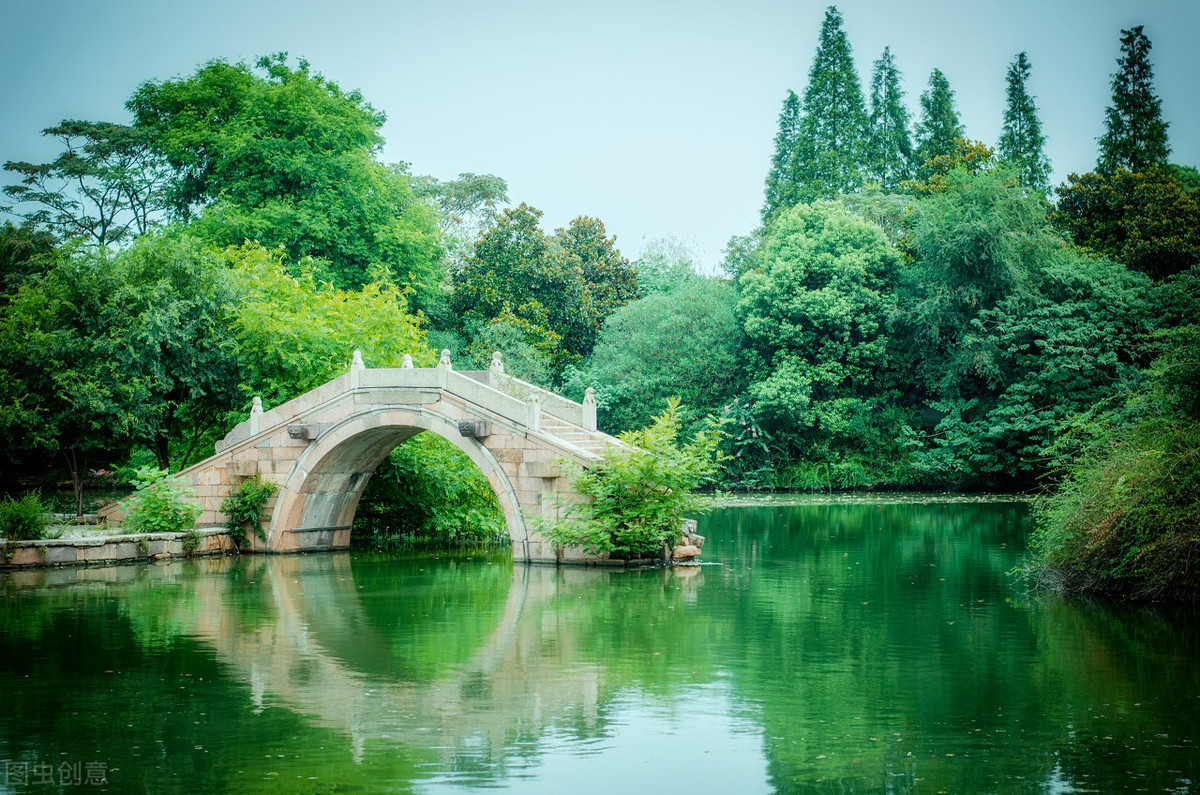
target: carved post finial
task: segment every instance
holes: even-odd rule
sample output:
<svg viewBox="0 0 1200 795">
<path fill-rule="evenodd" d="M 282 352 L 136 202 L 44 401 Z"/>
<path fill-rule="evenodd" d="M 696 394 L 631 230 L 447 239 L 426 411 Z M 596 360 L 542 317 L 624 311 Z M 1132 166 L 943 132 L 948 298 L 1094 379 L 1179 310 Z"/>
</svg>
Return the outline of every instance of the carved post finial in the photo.
<svg viewBox="0 0 1200 795">
<path fill-rule="evenodd" d="M 251 436 L 256 435 L 260 429 L 260 419 L 263 413 L 263 409 L 261 397 L 255 395 L 252 400 L 252 405 L 249 420 L 249 431 Z"/>
<path fill-rule="evenodd" d="M 361 377 L 365 367 L 360 350 L 356 349 L 353 353 L 352 361 L 349 374 L 350 378 L 350 388 L 354 389 L 358 388 L 361 382 Z"/>
<path fill-rule="evenodd" d="M 597 422 L 597 404 L 595 398 L 595 392 L 594 388 L 589 386 L 586 390 L 582 405 L 583 409 L 583 426 L 585 430 L 592 431 L 596 431 L 598 427 Z"/>
<path fill-rule="evenodd" d="M 502 374 L 504 373 L 504 366 L 501 351 L 495 351 L 492 355 L 490 370 L 497 373 Z"/>
<path fill-rule="evenodd" d="M 414 367 L 412 358 L 411 354 L 405 353 L 403 356 L 402 369 L 411 369 Z"/>
<path fill-rule="evenodd" d="M 439 359 L 438 366 L 447 369 L 452 369 L 449 349 L 443 349 Z"/>
<path fill-rule="evenodd" d="M 540 419 L 542 411 L 541 401 L 538 395 L 534 394 L 530 398 L 526 405 L 527 409 L 527 420 L 526 424 L 529 430 L 540 431 Z"/>
</svg>

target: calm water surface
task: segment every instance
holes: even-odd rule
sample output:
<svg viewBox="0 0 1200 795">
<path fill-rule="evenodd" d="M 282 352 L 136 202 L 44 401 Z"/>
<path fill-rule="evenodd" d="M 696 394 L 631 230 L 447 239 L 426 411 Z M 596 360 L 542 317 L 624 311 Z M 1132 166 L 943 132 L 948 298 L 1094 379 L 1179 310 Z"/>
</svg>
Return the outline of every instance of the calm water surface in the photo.
<svg viewBox="0 0 1200 795">
<path fill-rule="evenodd" d="M 1197 792 L 1200 788 L 1200 648 L 1195 615 L 1156 609 L 1128 610 L 1026 594 L 1005 575 L 1023 556 L 1029 509 L 1023 503 L 829 502 L 825 504 L 757 504 L 723 509 L 703 520 L 706 566 L 634 573 L 514 566 L 506 555 L 379 556 L 370 554 L 199 560 L 153 565 L 4 574 L 0 651 L 0 791 L 291 792 L 833 792 Z"/>
</svg>

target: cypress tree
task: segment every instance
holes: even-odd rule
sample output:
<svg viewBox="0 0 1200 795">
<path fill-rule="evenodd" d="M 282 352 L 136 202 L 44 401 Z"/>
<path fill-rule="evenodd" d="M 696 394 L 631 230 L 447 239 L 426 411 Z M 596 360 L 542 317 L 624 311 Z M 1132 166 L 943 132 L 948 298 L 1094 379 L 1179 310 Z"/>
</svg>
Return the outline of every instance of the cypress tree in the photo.
<svg viewBox="0 0 1200 795">
<path fill-rule="evenodd" d="M 928 89 L 920 96 L 921 118 L 916 127 L 917 142 L 916 159 L 919 171 L 926 161 L 942 155 L 952 155 L 955 151 L 955 138 L 965 138 L 965 132 L 954 104 L 954 93 L 943 73 L 936 67 L 930 75 Z"/>
<path fill-rule="evenodd" d="M 1007 72 L 1007 104 L 1003 121 L 1003 131 L 998 144 L 1000 158 L 1017 169 L 1022 185 L 1045 194 L 1049 188 L 1049 163 L 1044 153 L 1045 138 L 1042 133 L 1034 99 L 1028 92 L 1025 86 L 1032 68 L 1025 52 L 1020 52 Z"/>
<path fill-rule="evenodd" d="M 792 91 L 788 90 L 779 119 L 779 125 L 775 140 L 775 148 L 766 182 L 764 206 L 762 210 L 762 218 L 765 226 L 780 211 L 797 203 L 795 176 L 793 172 L 796 144 L 799 133 L 801 114 L 800 98 Z"/>
<path fill-rule="evenodd" d="M 1118 61 L 1118 71 L 1112 75 L 1112 105 L 1106 109 L 1105 133 L 1099 140 L 1101 150 L 1097 166 L 1098 173 L 1111 174 L 1121 167 L 1137 173 L 1153 167 L 1165 167 L 1170 150 L 1167 140 L 1167 123 L 1161 118 L 1161 101 L 1153 91 L 1153 71 L 1149 60 L 1150 42 L 1143 32 L 1143 25 L 1122 31 L 1121 46 L 1122 54 Z"/>
<path fill-rule="evenodd" d="M 797 200 L 804 202 L 833 197 L 840 193 L 852 191 L 861 185 L 864 171 L 866 118 L 863 95 L 847 37 L 842 28 L 842 16 L 833 5 L 826 12 L 803 100 L 803 111 L 794 158 Z"/>
<path fill-rule="evenodd" d="M 900 76 L 889 47 L 885 47 L 881 58 L 874 62 L 870 93 L 870 110 L 867 135 L 867 177 L 877 181 L 884 190 L 894 190 L 910 177 L 913 149 L 908 126 L 911 117 L 903 103 L 904 92 L 900 87 Z"/>
</svg>

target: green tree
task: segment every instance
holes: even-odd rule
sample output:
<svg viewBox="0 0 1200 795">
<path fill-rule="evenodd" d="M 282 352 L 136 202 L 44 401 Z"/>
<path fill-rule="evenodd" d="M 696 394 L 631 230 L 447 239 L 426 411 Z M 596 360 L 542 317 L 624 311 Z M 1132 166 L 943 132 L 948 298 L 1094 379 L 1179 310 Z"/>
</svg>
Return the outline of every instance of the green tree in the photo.
<svg viewBox="0 0 1200 795">
<path fill-rule="evenodd" d="M 45 273 L 24 282 L 4 311 L 0 367 L 6 373 L 3 418 L 10 439 L 18 448 L 52 450 L 63 456 L 81 499 L 82 476 L 87 469 L 138 444 L 150 447 L 164 470 L 172 463 L 172 439 L 182 440 L 193 454 L 198 440 L 222 420 L 236 395 L 238 366 L 224 327 L 233 297 L 226 270 L 218 258 L 191 239 L 150 234 L 119 254 L 96 248 L 64 252 Z"/>
<path fill-rule="evenodd" d="M 652 293 L 669 291 L 686 281 L 699 278 L 696 254 L 686 243 L 672 236 L 652 239 L 644 244 L 637 260 L 631 264 L 636 274 L 639 297 L 644 297 Z"/>
<path fill-rule="evenodd" d="M 1112 103 L 1106 110 L 1104 135 L 1100 139 L 1100 154 L 1096 170 L 1102 174 L 1111 174 L 1121 167 L 1135 173 L 1154 167 L 1166 167 L 1170 149 L 1167 139 L 1168 124 L 1161 117 L 1161 101 L 1153 89 L 1153 70 L 1149 59 L 1150 41 L 1143 32 L 1143 25 L 1122 31 L 1121 44 L 1122 55 L 1118 59 L 1118 71 L 1112 75 Z"/>
<path fill-rule="evenodd" d="M 231 309 L 230 328 L 237 345 L 240 374 L 240 404 L 245 407 L 253 396 L 260 396 L 267 406 L 276 405 L 314 388 L 347 371 L 354 350 L 360 350 L 368 367 L 400 367 L 405 353 L 411 354 L 417 366 L 432 366 L 435 358 L 426 342 L 420 319 L 409 311 L 404 289 L 388 281 L 374 281 L 357 290 L 345 290 L 319 279 L 311 263 L 289 266 L 282 251 L 249 244 L 225 252 L 240 299 Z"/>
<path fill-rule="evenodd" d="M 486 477 L 468 456 L 451 443 L 433 433 L 422 433 L 397 447 L 375 472 L 365 489 L 354 519 L 355 536 L 364 531 L 375 544 L 413 543 L 456 544 L 480 543 L 503 544 L 509 540 L 503 511 Z"/>
<path fill-rule="evenodd" d="M 50 233 L 36 228 L 33 224 L 27 222 L 18 227 L 10 222 L 0 229 L 0 304 L 6 301 L 27 278 L 45 270 L 47 260 L 54 250 L 55 241 Z"/>
<path fill-rule="evenodd" d="M 1158 279 L 1185 271 L 1200 261 L 1200 189 L 1188 188 L 1176 179 L 1173 171 L 1153 167 L 1137 174 L 1120 168 L 1111 174 L 1089 173 L 1082 175 L 1069 174 L 1067 183 L 1057 188 L 1058 204 L 1052 215 L 1053 222 L 1079 245 Z"/>
<path fill-rule="evenodd" d="M 1020 52 L 1007 72 L 1006 106 L 1003 123 L 1003 131 L 999 141 L 998 148 L 1001 160 L 1011 165 L 1017 172 L 1020 183 L 1044 195 L 1049 189 L 1049 175 L 1050 165 L 1044 153 L 1045 138 L 1042 134 L 1036 106 L 1026 87 L 1031 67 L 1025 52 Z"/>
<path fill-rule="evenodd" d="M 758 414 L 777 437 L 784 432 L 798 453 L 813 459 L 854 452 L 874 454 L 888 448 L 898 429 L 886 426 L 894 419 L 886 412 L 894 367 L 890 361 L 888 323 L 895 311 L 894 290 L 899 260 L 881 229 L 848 212 L 841 203 L 821 202 L 811 205 L 799 205 L 784 213 L 768 232 L 757 254 L 757 268 L 742 275 L 738 309 L 753 356 L 749 392 Z"/>
<path fill-rule="evenodd" d="M 580 385 L 595 385 L 602 426 L 611 433 L 644 427 L 665 408 L 668 398 L 679 397 L 686 408 L 685 419 L 692 419 L 716 412 L 718 407 L 738 394 L 742 385 L 741 370 L 742 332 L 735 313 L 736 293 L 728 282 L 695 277 L 684 281 L 667 291 L 658 291 L 618 309 L 607 319 Z"/>
<path fill-rule="evenodd" d="M 927 90 L 920 97 L 921 116 L 916 126 L 916 160 L 920 165 L 939 156 L 952 155 L 955 149 L 955 140 L 965 138 L 965 132 L 955 105 L 953 92 L 946 77 L 940 70 L 935 68 L 931 73 Z M 917 168 L 923 173 L 923 168 Z"/>
<path fill-rule="evenodd" d="M 1040 202 L 1018 189 L 1011 171 L 991 169 L 973 173 L 960 165 L 944 175 L 941 189 L 926 194 L 911 210 L 906 249 L 914 264 L 905 273 L 902 301 L 909 362 L 914 366 L 916 382 L 939 400 L 968 400 L 996 386 L 996 376 L 979 357 L 977 327 L 981 314 L 1029 289 L 1023 268 L 1034 263 L 1047 244 L 1044 209 Z"/>
<path fill-rule="evenodd" d="M 895 191 L 910 177 L 913 149 L 909 131 L 909 113 L 903 102 L 904 92 L 900 86 L 900 74 L 889 47 L 885 47 L 881 58 L 874 62 L 870 93 L 870 111 L 867 128 L 867 177 L 876 182 L 886 191 Z"/>
<path fill-rule="evenodd" d="M 79 237 L 100 246 L 108 246 L 145 233 L 165 216 L 168 205 L 166 192 L 172 175 L 171 170 L 155 146 L 155 136 L 146 130 L 105 122 L 66 120 L 56 126 L 43 130 L 43 135 L 59 138 L 64 150 L 53 162 L 38 164 L 8 161 L 3 168 L 21 176 L 21 184 L 5 186 L 5 193 L 23 203 L 29 203 L 39 206 L 21 214 L 26 220 L 65 239 Z"/>
<path fill-rule="evenodd" d="M 800 98 L 789 88 L 781 111 L 774 143 L 775 149 L 766 181 L 764 205 L 761 212 L 763 223 L 767 224 L 780 211 L 795 204 L 798 200 L 796 196 L 796 176 L 794 172 L 796 161 L 796 151 L 802 115 Z"/>
<path fill-rule="evenodd" d="M 861 186 L 866 162 L 866 141 L 867 119 L 861 87 L 848 39 L 842 27 L 842 15 L 831 5 L 826 12 L 803 100 L 803 112 L 795 145 L 793 169 L 797 201 L 808 202 L 852 191 Z"/>
<path fill-rule="evenodd" d="M 1095 259 L 1064 243 L 1047 224 L 1042 199 L 1022 188 L 1011 170 L 995 168 L 972 173 L 960 165 L 945 175 L 942 189 L 925 194 L 912 206 L 907 249 L 912 262 L 901 285 L 896 343 L 911 367 L 904 378 L 912 387 L 906 399 L 921 417 L 912 421 L 925 431 L 910 439 L 916 470 L 933 479 L 1029 485 L 1052 465 L 1059 422 L 1138 384 L 1137 354 L 1139 340 L 1149 330 L 1153 315 L 1147 279 L 1117 264 Z"/>
<path fill-rule="evenodd" d="M 459 318 L 468 337 L 474 338 L 488 323 L 498 318 L 511 318 L 529 331 L 529 343 L 536 347 L 553 349 L 555 376 L 567 365 L 578 361 L 592 351 L 603 319 L 617 307 L 636 297 L 636 275 L 626 259 L 621 256 L 599 220 L 579 217 L 549 237 L 538 226 L 542 212 L 524 204 L 504 212 L 497 224 L 480 236 L 473 256 L 454 272 L 450 311 Z"/>
<path fill-rule="evenodd" d="M 191 231 L 223 247 L 254 240 L 269 248 L 282 246 L 294 262 L 308 256 L 326 262 L 334 280 L 342 287 L 364 285 L 378 271 L 415 290 L 414 302 L 420 305 L 436 296 L 443 280 L 436 214 L 431 205 L 414 197 L 406 171 L 387 167 L 374 160 L 383 142 L 379 132 L 385 118 L 356 92 L 345 92 L 301 61 L 295 70 L 287 65 L 285 53 L 259 59 L 256 70 L 244 63 L 207 62 L 188 77 L 143 84 L 127 103 L 137 127 L 150 132 L 176 172 L 172 195 L 176 213 L 194 219 Z"/>
</svg>

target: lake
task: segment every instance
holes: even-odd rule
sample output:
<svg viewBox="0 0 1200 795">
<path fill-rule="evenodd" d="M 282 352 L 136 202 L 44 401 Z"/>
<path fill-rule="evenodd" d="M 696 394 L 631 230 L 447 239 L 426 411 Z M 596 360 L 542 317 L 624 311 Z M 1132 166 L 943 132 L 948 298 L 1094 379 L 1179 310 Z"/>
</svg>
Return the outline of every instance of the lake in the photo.
<svg viewBox="0 0 1200 795">
<path fill-rule="evenodd" d="M 0 630 L 0 791 L 299 792 L 837 792 L 1195 792 L 1200 789 L 1200 646 L 1195 613 L 1163 608 L 1125 608 L 1027 592 L 1007 573 L 1021 562 L 1031 518 L 1025 502 L 898 497 L 746 500 L 703 517 L 704 566 L 638 571 L 514 566 L 507 551 L 206 558 L 153 565 L 26 571 L 4 574 Z"/>
</svg>

